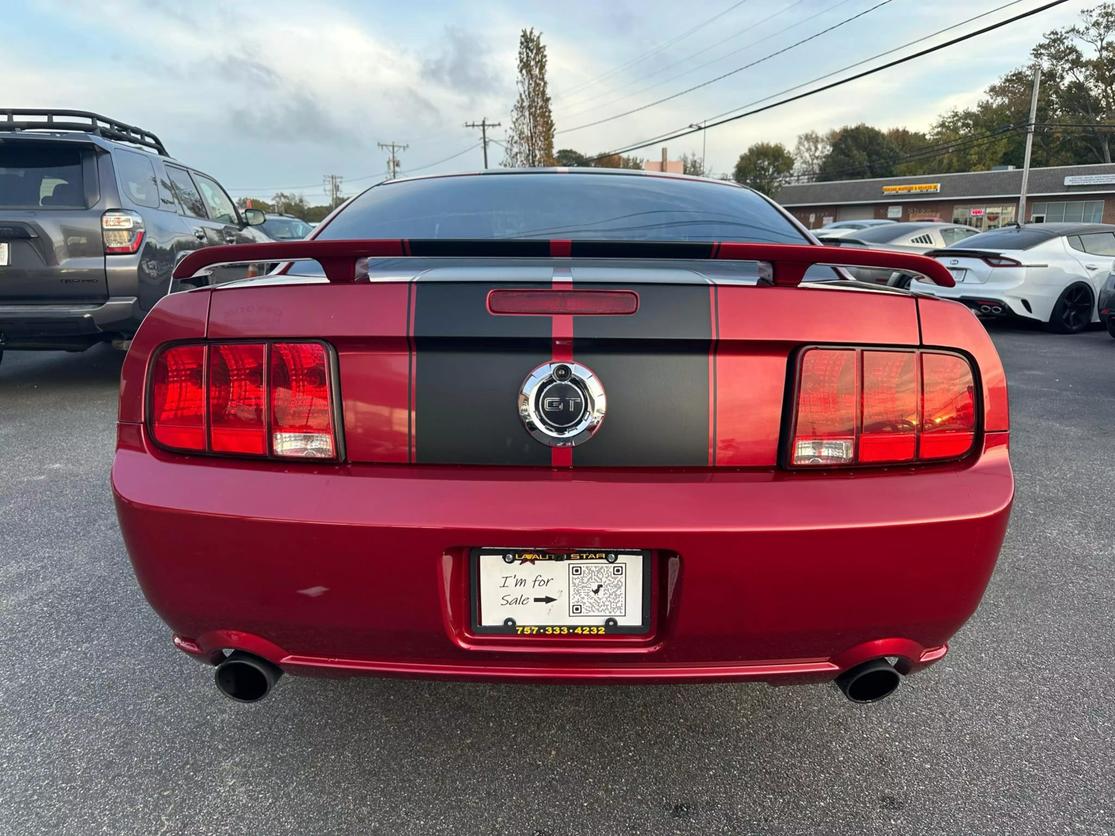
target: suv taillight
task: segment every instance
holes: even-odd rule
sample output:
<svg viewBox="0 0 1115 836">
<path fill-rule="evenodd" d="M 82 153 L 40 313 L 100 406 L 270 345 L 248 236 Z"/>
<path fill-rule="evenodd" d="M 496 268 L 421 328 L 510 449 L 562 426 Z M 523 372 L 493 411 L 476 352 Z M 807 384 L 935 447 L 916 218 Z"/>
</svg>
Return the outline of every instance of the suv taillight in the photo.
<svg viewBox="0 0 1115 836">
<path fill-rule="evenodd" d="M 150 380 L 149 424 L 153 440 L 162 446 L 176 451 L 258 457 L 336 459 L 338 450 L 335 415 L 335 390 L 330 351 L 324 344 L 315 342 L 216 342 L 173 345 L 161 351 L 155 359 Z"/>
<path fill-rule="evenodd" d="M 141 248 L 144 238 L 144 226 L 142 218 L 138 213 L 127 210 L 112 209 L 105 211 L 102 215 L 101 223 L 104 249 L 104 254 L 134 254 Z"/>
<path fill-rule="evenodd" d="M 977 431 L 975 382 L 971 364 L 960 355 L 933 351 L 842 348 L 808 348 L 799 355 L 789 460 L 791 466 L 804 468 L 896 464 L 957 459 L 971 451 Z"/>
</svg>

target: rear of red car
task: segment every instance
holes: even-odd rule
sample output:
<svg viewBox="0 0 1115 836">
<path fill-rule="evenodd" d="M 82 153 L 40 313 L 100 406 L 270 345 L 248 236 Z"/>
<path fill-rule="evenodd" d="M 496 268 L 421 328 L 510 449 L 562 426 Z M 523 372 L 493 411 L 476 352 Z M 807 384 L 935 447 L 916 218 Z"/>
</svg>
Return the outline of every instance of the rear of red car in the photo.
<svg viewBox="0 0 1115 836">
<path fill-rule="evenodd" d="M 263 693 L 279 671 L 559 681 L 843 680 L 850 697 L 868 699 L 888 692 L 901 674 L 932 664 L 979 602 L 1003 539 L 1012 496 L 1005 381 L 1000 363 L 981 325 L 959 304 L 833 282 L 802 283 L 801 247 L 778 239 L 765 261 L 740 244 L 558 240 L 396 242 L 399 257 L 363 257 L 343 240 L 311 250 L 330 278 L 286 276 L 169 296 L 146 320 L 125 363 L 113 486 L 126 543 L 145 593 L 186 652 L 226 668 L 225 691 L 244 699 Z"/>
</svg>

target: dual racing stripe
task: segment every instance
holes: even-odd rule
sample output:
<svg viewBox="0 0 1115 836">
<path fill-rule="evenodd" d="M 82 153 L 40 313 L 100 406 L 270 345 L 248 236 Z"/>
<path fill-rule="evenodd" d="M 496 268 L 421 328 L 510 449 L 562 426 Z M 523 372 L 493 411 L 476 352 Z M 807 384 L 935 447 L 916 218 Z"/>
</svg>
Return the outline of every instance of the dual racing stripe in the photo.
<svg viewBox="0 0 1115 836">
<path fill-rule="evenodd" d="M 715 287 L 707 284 L 636 284 L 583 282 L 578 289 L 629 290 L 639 294 L 639 311 L 627 316 L 501 316 L 488 313 L 487 296 L 495 288 L 561 289 L 574 287 L 570 266 L 557 264 L 551 282 L 418 282 L 412 286 L 409 337 L 413 360 L 411 367 L 412 460 L 417 463 L 570 467 L 701 467 L 715 464 Z M 550 361 L 578 361 L 598 374 L 607 395 L 607 413 L 598 434 L 575 448 L 550 448 L 529 436 L 516 411 L 519 389 L 533 368 Z M 523 241 L 521 256 L 622 256 L 622 246 L 611 242 Z M 694 243 L 691 258 L 708 258 L 714 245 Z M 418 255 L 437 255 L 427 241 Z M 670 244 L 671 255 L 677 258 L 677 244 Z"/>
</svg>

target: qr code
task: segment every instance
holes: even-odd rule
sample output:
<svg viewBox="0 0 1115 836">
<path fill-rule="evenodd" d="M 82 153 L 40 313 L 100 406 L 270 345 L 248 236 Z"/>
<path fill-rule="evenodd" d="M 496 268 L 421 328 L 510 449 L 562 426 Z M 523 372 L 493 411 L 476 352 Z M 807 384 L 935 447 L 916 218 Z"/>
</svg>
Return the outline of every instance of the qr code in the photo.
<svg viewBox="0 0 1115 836">
<path fill-rule="evenodd" d="M 625 564 L 619 563 L 602 565 L 594 564 L 573 563 L 569 566 L 570 616 L 620 617 L 625 615 L 626 605 L 626 581 Z"/>
</svg>

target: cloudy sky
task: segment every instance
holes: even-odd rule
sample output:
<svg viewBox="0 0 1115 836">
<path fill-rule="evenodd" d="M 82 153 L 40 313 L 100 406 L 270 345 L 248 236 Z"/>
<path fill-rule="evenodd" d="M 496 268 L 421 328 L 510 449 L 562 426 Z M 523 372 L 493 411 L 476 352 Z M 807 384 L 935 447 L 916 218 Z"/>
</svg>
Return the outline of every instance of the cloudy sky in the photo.
<svg viewBox="0 0 1115 836">
<path fill-rule="evenodd" d="M 236 196 L 294 191 L 321 202 L 323 173 L 341 174 L 348 195 L 383 178 L 386 157 L 375 143 L 393 141 L 410 145 L 401 156 L 403 175 L 479 168 L 479 135 L 462 124 L 486 116 L 505 125 L 493 133 L 501 140 L 514 102 L 517 40 L 523 26 L 541 30 L 549 52 L 549 78 L 557 129 L 556 145 L 594 153 L 657 135 L 768 96 L 1002 5 L 1009 0 L 891 0 L 874 9 L 883 0 L 672 0 L 615 0 L 414 2 L 290 1 L 184 4 L 173 0 L 4 0 L 5 42 L 0 54 L 4 106 L 81 108 L 147 127 L 161 137 L 173 155 L 218 177 Z M 707 161 L 714 172 L 729 171 L 739 153 L 758 140 L 781 140 L 791 147 L 797 134 L 857 122 L 924 129 L 943 110 L 972 103 L 1002 73 L 1023 63 L 1043 31 L 1072 24 L 1088 3 L 1072 0 L 1041 15 L 878 76 L 708 132 Z M 628 111 L 756 61 L 814 35 L 811 40 L 691 93 L 602 124 L 580 127 Z M 1039 0 L 1023 0 L 964 29 L 970 29 L 1041 4 Z M 670 157 L 701 150 L 700 135 L 671 142 Z M 491 146 L 494 163 L 503 157 L 501 147 Z"/>
</svg>

